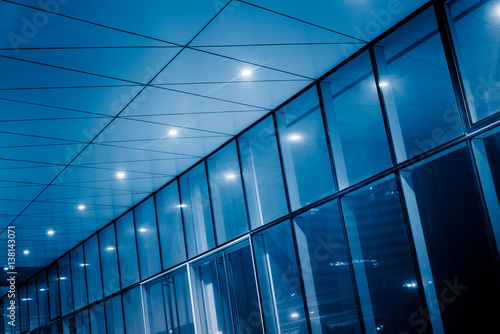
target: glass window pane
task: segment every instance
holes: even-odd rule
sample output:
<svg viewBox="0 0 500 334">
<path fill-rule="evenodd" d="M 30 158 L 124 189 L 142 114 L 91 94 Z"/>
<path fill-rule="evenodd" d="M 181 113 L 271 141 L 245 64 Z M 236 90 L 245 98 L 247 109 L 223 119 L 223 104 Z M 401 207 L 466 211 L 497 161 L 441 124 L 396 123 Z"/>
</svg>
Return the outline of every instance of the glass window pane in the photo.
<svg viewBox="0 0 500 334">
<path fill-rule="evenodd" d="M 20 322 L 21 332 L 25 332 L 29 331 L 29 320 L 28 305 L 28 301 L 26 285 L 24 285 L 18 289 L 19 293 L 19 297 L 20 303 L 19 305 L 20 309 L 20 313 L 18 313 L 18 318 L 19 316 Z"/>
<path fill-rule="evenodd" d="M 122 299 L 121 301 L 122 296 L 119 295 L 105 301 L 106 322 L 107 332 L 110 333 L 124 333 L 124 329 L 122 309 Z"/>
<path fill-rule="evenodd" d="M 82 244 L 70 253 L 71 261 L 71 272 L 74 302 L 75 310 L 87 305 L 87 296 L 85 274 L 85 268 L 87 264 L 84 259 L 83 248 Z"/>
<path fill-rule="evenodd" d="M 50 318 L 53 319 L 60 316 L 60 303 L 59 294 L 58 281 L 59 283 L 58 275 L 57 264 L 48 269 L 48 280 L 50 313 Z"/>
<path fill-rule="evenodd" d="M 236 145 L 234 140 L 207 159 L 207 165 L 209 178 L 210 192 L 217 238 L 218 243 L 221 244 L 234 238 L 248 231 L 248 221 L 241 179 L 241 175 Z"/>
<path fill-rule="evenodd" d="M 215 247 L 215 241 L 210 203 L 205 166 L 203 162 L 195 167 L 179 179 L 181 198 L 181 205 L 184 219 L 184 223 L 188 253 L 189 258 Z"/>
<path fill-rule="evenodd" d="M 312 333 L 327 333 L 331 331 L 342 333 L 361 333 L 359 318 L 355 297 L 346 243 L 344 237 L 341 218 L 337 200 L 314 209 L 294 218 L 295 229 L 302 270 L 302 276 L 304 283 L 310 318 Z"/>
<path fill-rule="evenodd" d="M 476 122 L 500 111 L 500 78 L 498 68 L 499 59 L 498 42 L 497 37 L 500 33 L 500 22 L 498 18 L 498 1 L 458 0 L 460 1 L 448 1 L 449 11 L 451 17 L 450 22 L 454 32 L 454 42 L 469 106 L 472 120 Z"/>
<path fill-rule="evenodd" d="M 247 131 L 238 138 L 244 182 L 252 229 L 281 217 L 288 213 L 281 167 L 274 124 L 272 116 L 269 116 Z"/>
<path fill-rule="evenodd" d="M 441 41 L 434 12 L 430 7 L 394 32 L 375 46 L 375 50 L 380 76 L 380 84 L 386 107 L 397 157 L 400 162 L 429 150 L 463 133 L 462 127 L 450 76 Z"/>
<path fill-rule="evenodd" d="M 100 256 L 101 262 L 101 267 L 106 269 L 102 271 L 103 286 L 104 290 L 104 296 L 110 295 L 120 289 L 117 254 L 116 250 L 115 231 L 114 222 L 99 233 Z"/>
<path fill-rule="evenodd" d="M 122 294 L 125 320 L 125 327 L 127 333 L 141 334 L 145 334 L 144 327 L 144 320 L 142 308 L 141 291 L 141 287 L 139 286 Z"/>
<path fill-rule="evenodd" d="M 29 312 L 29 321 L 30 323 L 29 328 L 33 330 L 39 326 L 38 303 L 37 291 L 36 278 L 33 278 L 29 280 L 27 287 L 28 306 Z"/>
<path fill-rule="evenodd" d="M 156 199 L 156 205 L 159 233 L 160 233 L 161 251 L 164 269 L 172 267 L 186 260 L 185 242 L 184 235 L 177 181 L 175 181 L 155 195 Z"/>
<path fill-rule="evenodd" d="M 0 299 L 0 314 L 2 314 L 2 317 L 0 321 L 0 332 L 5 334 L 10 333 L 5 329 L 4 324 L 6 317 L 7 319 L 8 313 L 6 309 L 4 312 L 4 304 L 3 300 Z M 8 299 L 8 297 L 5 297 L 5 299 Z"/>
<path fill-rule="evenodd" d="M 253 237 L 255 255 L 264 319 L 266 334 L 292 334 L 308 332 L 298 271 L 290 225 L 287 221 L 257 234 Z"/>
<path fill-rule="evenodd" d="M 191 296 L 189 286 L 188 274 L 187 270 L 179 270 L 169 276 L 169 286 L 172 309 L 175 309 L 176 317 L 178 320 L 177 326 L 180 334 L 194 334 L 194 323 L 192 310 Z"/>
<path fill-rule="evenodd" d="M 336 173 L 338 182 L 341 189 L 353 184 L 392 166 L 391 157 L 381 108 L 369 53 L 366 51 L 322 81 L 321 87 Z"/>
<path fill-rule="evenodd" d="M 120 275 L 122 288 L 126 288 L 130 285 L 139 281 L 139 272 L 137 255 L 137 251 L 133 212 L 131 211 L 116 221 L 116 229 Z"/>
<path fill-rule="evenodd" d="M 49 321 L 49 309 L 48 292 L 47 279 L 47 275 L 46 271 L 42 271 L 41 273 L 37 275 L 37 290 L 39 314 L 40 326 L 44 326 L 48 325 Z"/>
<path fill-rule="evenodd" d="M 154 197 L 151 197 L 134 209 L 135 224 L 137 231 L 137 239 L 139 255 L 139 259 L 141 278 L 144 279 L 153 275 L 161 271 L 161 264 L 156 217 Z"/>
<path fill-rule="evenodd" d="M 145 309 L 147 313 L 147 323 L 148 329 L 150 333 L 161 334 L 167 334 L 166 313 L 165 302 L 168 302 L 168 295 L 166 300 L 163 294 L 163 285 L 168 283 L 164 278 L 160 278 L 146 284 L 145 285 Z"/>
<path fill-rule="evenodd" d="M 59 279 L 59 285 L 61 301 L 61 315 L 65 315 L 73 311 L 73 299 L 71 283 L 71 273 L 69 253 L 58 261 Z"/>
<path fill-rule="evenodd" d="M 75 320 L 74 316 L 71 316 L 62 320 L 62 322 L 63 334 L 76 334 L 76 327 Z"/>
<path fill-rule="evenodd" d="M 103 298 L 101 275 L 100 259 L 99 255 L 99 251 L 98 236 L 96 235 L 89 239 L 84 243 L 85 265 L 87 282 L 88 296 L 89 303 L 92 303 Z M 105 266 L 106 270 L 109 269 Z"/>
<path fill-rule="evenodd" d="M 63 328 L 62 323 L 63 322 L 59 321 L 58 322 L 51 325 L 51 334 L 62 334 L 63 332 Z"/>
<path fill-rule="evenodd" d="M 75 320 L 76 334 L 90 334 L 90 324 L 89 313 L 88 309 L 84 310 L 84 311 L 80 312 L 75 315 Z"/>
<path fill-rule="evenodd" d="M 316 87 L 312 87 L 281 109 L 276 113 L 281 149 L 292 210 L 295 210 L 333 193 L 335 189 L 331 167 L 331 163 L 328 151 L 324 126 Z"/>
<path fill-rule="evenodd" d="M 342 198 L 342 204 L 344 209 L 346 226 L 358 290 L 359 297 L 367 333 L 378 333 L 377 328 L 382 328 L 385 333 L 398 333 L 403 332 L 416 333 L 415 328 L 409 318 L 422 307 L 413 260 L 410 249 L 405 222 L 395 179 L 390 176 L 351 193 Z M 419 333 L 426 333 L 426 320 L 422 319 L 424 326 Z"/>
<path fill-rule="evenodd" d="M 98 333 L 99 334 L 105 334 L 106 332 L 106 324 L 104 310 L 104 303 L 100 303 L 91 307 L 89 310 L 89 314 L 91 330 L 92 334 Z"/>
<path fill-rule="evenodd" d="M 450 151 L 446 151 L 439 155 L 413 166 L 402 172 L 405 195 L 416 242 L 421 244 L 417 249 L 424 276 L 427 297 L 433 319 L 442 319 L 442 325 L 446 333 L 486 333 L 497 327 L 497 316 L 500 311 L 500 287 L 489 239 L 472 166 L 466 145 L 459 145 Z"/>
</svg>

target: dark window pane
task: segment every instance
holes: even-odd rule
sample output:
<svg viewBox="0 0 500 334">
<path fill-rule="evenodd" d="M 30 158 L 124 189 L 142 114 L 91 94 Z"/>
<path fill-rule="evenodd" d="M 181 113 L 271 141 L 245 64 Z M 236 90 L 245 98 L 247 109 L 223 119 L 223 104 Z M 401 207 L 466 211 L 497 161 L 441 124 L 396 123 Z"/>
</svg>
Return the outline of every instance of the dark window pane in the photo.
<svg viewBox="0 0 500 334">
<path fill-rule="evenodd" d="M 122 309 L 122 299 L 121 301 L 122 296 L 118 295 L 104 302 L 105 306 L 106 318 L 106 325 L 108 333 L 124 333 L 124 329 Z"/>
<path fill-rule="evenodd" d="M 294 222 L 303 278 L 310 317 L 312 332 L 317 333 L 361 333 L 359 318 L 354 292 L 350 267 L 343 229 L 337 201 L 334 201 L 314 209 L 294 218 Z"/>
<path fill-rule="evenodd" d="M 73 299 L 71 283 L 71 276 L 70 259 L 68 253 L 58 261 L 59 279 L 59 285 L 61 300 L 61 313 L 63 316 L 73 311 Z"/>
<path fill-rule="evenodd" d="M 51 325 L 51 334 L 63 334 L 63 328 L 62 323 L 63 322 L 59 321 L 58 322 Z"/>
<path fill-rule="evenodd" d="M 89 303 L 92 303 L 103 298 L 101 275 L 98 239 L 97 235 L 96 235 L 84 242 L 85 264 L 87 282 L 88 294 Z M 109 269 L 105 266 L 106 270 Z"/>
<path fill-rule="evenodd" d="M 344 188 L 388 168 L 392 165 L 390 152 L 376 85 L 372 69 L 369 53 L 366 51 L 322 81 L 321 86 L 326 116 L 337 178 L 340 189 Z"/>
<path fill-rule="evenodd" d="M 248 224 L 239 163 L 235 140 L 227 145 L 207 159 L 207 165 L 209 178 L 210 192 L 217 238 L 219 244 L 226 242 L 242 234 L 248 230 Z"/>
<path fill-rule="evenodd" d="M 42 271 L 41 273 L 37 275 L 37 285 L 38 303 L 40 322 L 40 326 L 44 326 L 48 325 L 49 321 L 48 287 L 47 284 L 47 275 L 46 271 Z"/>
<path fill-rule="evenodd" d="M 131 333 L 138 334 L 144 333 L 144 320 L 142 308 L 141 292 L 141 288 L 140 286 L 133 289 L 123 293 L 123 302 L 125 321 L 125 326 L 127 333 Z"/>
<path fill-rule="evenodd" d="M 269 116 L 247 131 L 238 138 L 244 182 L 251 224 L 252 228 L 255 228 L 278 218 L 288 213 L 281 167 L 274 124 L 272 116 Z"/>
<path fill-rule="evenodd" d="M 137 250 L 135 233 L 133 212 L 131 211 L 116 221 L 116 229 L 120 275 L 122 288 L 126 288 L 130 285 L 139 281 L 139 272 L 137 254 Z"/>
<path fill-rule="evenodd" d="M 50 318 L 53 319 L 60 316 L 60 305 L 59 294 L 58 281 L 59 283 L 57 268 L 57 264 L 48 269 L 48 282 L 50 306 Z"/>
<path fill-rule="evenodd" d="M 20 313 L 18 313 L 18 319 L 20 319 L 19 323 L 21 328 L 21 332 L 23 333 L 29 331 L 29 320 L 28 305 L 28 301 L 26 285 L 24 285 L 18 289 L 20 303 L 19 304 L 20 309 Z"/>
<path fill-rule="evenodd" d="M 183 213 L 188 252 L 188 256 L 192 257 L 212 248 L 215 247 L 215 241 L 212 221 L 212 217 L 205 167 L 204 163 L 200 163 L 186 174 L 179 179 L 181 196 L 181 205 Z"/>
<path fill-rule="evenodd" d="M 319 104 L 318 96 L 316 87 L 312 87 L 277 112 L 279 136 L 288 188 L 292 210 L 295 210 L 333 193 L 335 189 L 326 139 L 325 131 Z"/>
<path fill-rule="evenodd" d="M 497 37 L 500 33 L 500 22 L 498 18 L 498 1 L 459 0 L 461 1 L 448 1 L 451 17 L 450 22 L 455 33 L 454 40 L 460 66 L 460 72 L 462 76 L 472 118 L 474 122 L 485 118 L 500 111 L 500 73 L 498 68 L 499 58 L 498 41 Z"/>
<path fill-rule="evenodd" d="M 80 312 L 75 315 L 75 320 L 76 334 L 90 334 L 90 324 L 89 313 L 88 309 L 84 310 L 84 311 Z"/>
<path fill-rule="evenodd" d="M 110 295 L 120 289 L 117 257 L 115 235 L 115 228 L 114 223 L 99 232 L 100 257 L 101 261 L 103 285 L 104 289 L 104 296 Z"/>
<path fill-rule="evenodd" d="M 441 313 L 442 323 L 446 333 L 487 333 L 498 327 L 496 318 L 500 311 L 500 288 L 486 227 L 486 223 L 482 212 L 479 195 L 466 145 L 460 145 L 450 151 L 446 151 L 439 155 L 403 171 L 405 195 L 415 237 L 420 260 L 423 274 L 430 278 L 424 280 L 429 304 L 433 312 L 432 317 L 438 320 Z M 427 269 L 430 265 L 431 272 Z"/>
<path fill-rule="evenodd" d="M 106 332 L 106 324 L 104 310 L 104 303 L 100 303 L 100 304 L 95 305 L 89 309 L 89 311 L 90 325 L 92 334 L 98 333 L 99 334 L 105 334 Z"/>
<path fill-rule="evenodd" d="M 62 320 L 62 322 L 63 334 L 76 334 L 76 327 L 75 320 L 74 316 L 71 316 Z"/>
<path fill-rule="evenodd" d="M 306 317 L 300 285 L 299 276 L 294 249 L 294 245 L 289 222 L 288 221 L 272 227 L 261 233 L 256 234 L 253 238 L 257 269 L 266 333 L 271 334 L 279 333 L 284 334 L 308 333 Z"/>
<path fill-rule="evenodd" d="M 375 48 L 380 75 L 380 85 L 386 106 L 397 158 L 400 162 L 431 149 L 459 135 L 463 132 L 450 77 L 434 13 L 432 7 L 420 14 L 377 44 Z"/>
<path fill-rule="evenodd" d="M 422 307 L 419 292 L 413 261 L 408 240 L 406 227 L 395 179 L 392 175 L 351 193 L 342 198 L 342 204 L 344 209 L 346 226 L 364 321 L 368 333 L 376 333 L 378 328 L 388 333 L 398 333 L 402 332 L 415 333 L 426 333 L 425 328 L 416 327 L 409 321 L 410 317 Z"/>
<path fill-rule="evenodd" d="M 29 280 L 27 287 L 28 306 L 29 312 L 29 321 L 30 323 L 29 328 L 33 330 L 39 326 L 38 303 L 37 291 L 36 278 L 33 278 Z"/>
<path fill-rule="evenodd" d="M 177 180 L 155 195 L 156 199 L 156 205 L 159 233 L 160 233 L 161 251 L 164 269 L 170 268 L 186 260 L 184 232 L 182 222 L 180 202 L 179 198 Z"/>
<path fill-rule="evenodd" d="M 87 296 L 85 274 L 85 268 L 87 264 L 84 260 L 83 248 L 82 244 L 70 253 L 71 261 L 71 272 L 73 292 L 75 310 L 87 305 Z"/>
<path fill-rule="evenodd" d="M 143 279 L 151 276 L 161 271 L 160 250 L 159 251 L 158 234 L 156 220 L 154 197 L 151 197 L 134 209 L 134 216 L 136 223 L 138 249 L 139 253 L 139 259 L 141 278 Z"/>
</svg>

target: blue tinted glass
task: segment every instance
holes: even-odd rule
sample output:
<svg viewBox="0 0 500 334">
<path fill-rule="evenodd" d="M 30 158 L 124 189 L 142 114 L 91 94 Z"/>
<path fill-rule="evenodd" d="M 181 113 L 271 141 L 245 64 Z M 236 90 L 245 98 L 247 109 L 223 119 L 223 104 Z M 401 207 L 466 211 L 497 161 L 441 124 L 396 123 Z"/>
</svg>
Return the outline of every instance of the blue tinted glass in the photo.
<svg viewBox="0 0 500 334">
<path fill-rule="evenodd" d="M 63 322 L 59 321 L 58 322 L 51 325 L 51 334 L 62 334 L 63 332 L 63 328 L 62 323 Z"/>
<path fill-rule="evenodd" d="M 301 215 L 294 218 L 295 229 L 302 270 L 302 274 L 310 316 L 311 328 L 313 333 L 327 333 L 333 329 L 339 333 L 361 333 L 359 320 L 345 239 L 337 200 L 313 209 Z"/>
<path fill-rule="evenodd" d="M 91 331 L 93 333 L 105 334 L 106 332 L 106 325 L 104 309 L 104 303 L 100 303 L 100 304 L 95 305 L 89 309 L 89 315 Z"/>
<path fill-rule="evenodd" d="M 5 334 L 9 333 L 5 330 L 4 323 L 6 317 L 7 319 L 6 315 L 9 313 L 5 312 L 3 307 L 4 303 L 3 300 L 0 300 L 0 314 L 4 315 L 0 321 L 0 332 L 1 332 Z M 5 298 L 8 299 L 8 297 Z"/>
<path fill-rule="evenodd" d="M 169 299 L 165 300 L 163 294 L 163 285 L 168 283 L 161 278 L 148 283 L 144 286 L 145 290 L 145 305 L 144 305 L 146 313 L 148 328 L 151 333 L 167 333 L 166 317 L 166 313 L 165 302 L 168 302 Z"/>
<path fill-rule="evenodd" d="M 463 132 L 450 77 L 434 13 L 432 7 L 420 14 L 376 45 L 375 50 L 380 76 L 379 84 L 383 94 L 397 157 L 400 162 L 429 150 L 459 135 Z"/>
<path fill-rule="evenodd" d="M 90 334 L 90 324 L 89 313 L 88 309 L 85 310 L 76 314 L 75 315 L 75 320 L 76 334 Z"/>
<path fill-rule="evenodd" d="M 248 224 L 239 163 L 236 145 L 236 141 L 233 141 L 207 159 L 207 165 L 209 178 L 210 192 L 217 238 L 219 244 L 226 242 L 242 234 L 248 230 Z"/>
<path fill-rule="evenodd" d="M 47 275 L 46 271 L 42 271 L 41 273 L 37 275 L 37 287 L 38 305 L 39 311 L 40 325 L 43 326 L 48 325 L 49 321 L 48 286 L 47 285 Z"/>
<path fill-rule="evenodd" d="M 48 280 L 50 313 L 50 318 L 53 319 L 60 316 L 60 303 L 59 294 L 58 281 L 59 283 L 57 265 L 54 265 L 48 269 Z"/>
<path fill-rule="evenodd" d="M 140 270 L 142 279 L 149 277 L 161 271 L 161 263 L 156 220 L 154 197 L 151 197 L 134 209 L 135 227 L 136 225 Z"/>
<path fill-rule="evenodd" d="M 123 288 L 139 281 L 139 272 L 137 254 L 137 250 L 133 214 L 132 210 L 124 216 L 116 221 L 116 229 L 120 275 L 121 283 Z"/>
<path fill-rule="evenodd" d="M 122 309 L 122 299 L 121 301 L 122 296 L 118 295 L 104 302 L 105 306 L 106 318 L 106 325 L 108 333 L 124 333 L 124 329 Z"/>
<path fill-rule="evenodd" d="M 175 313 L 178 320 L 177 325 L 180 334 L 194 334 L 194 323 L 192 310 L 191 297 L 187 270 L 180 270 L 170 276 L 169 278 L 172 283 L 169 288 L 171 292 L 172 308 L 175 308 Z"/>
<path fill-rule="evenodd" d="M 322 81 L 321 87 L 336 173 L 340 189 L 344 188 L 388 168 L 392 165 L 386 132 L 376 85 L 372 69 L 369 53 L 366 51 Z"/>
<path fill-rule="evenodd" d="M 142 334 L 145 333 L 144 328 L 144 321 L 142 307 L 141 292 L 141 288 L 140 286 L 126 292 L 122 294 L 123 299 L 123 303 L 125 322 L 126 333 Z"/>
<path fill-rule="evenodd" d="M 87 264 L 84 260 L 83 248 L 82 244 L 70 253 L 71 263 L 71 272 L 73 292 L 75 310 L 79 309 L 87 304 L 87 296 L 85 276 L 85 268 Z"/>
<path fill-rule="evenodd" d="M 65 315 L 72 311 L 73 311 L 73 299 L 71 281 L 71 273 L 69 253 L 58 261 L 59 279 L 59 287 L 61 303 L 61 315 Z"/>
<path fill-rule="evenodd" d="M 29 320 L 30 326 L 29 324 L 30 329 L 34 329 L 38 327 L 39 327 L 38 301 L 37 292 L 36 278 L 33 278 L 29 280 L 27 287 L 28 306 L 29 312 Z"/>
<path fill-rule="evenodd" d="M 186 260 L 185 243 L 180 204 L 177 181 L 175 181 L 155 195 L 156 199 L 156 205 L 158 225 L 160 236 L 162 260 L 164 269 L 166 269 L 178 264 Z"/>
<path fill-rule="evenodd" d="M 471 117 L 474 122 L 485 118 L 500 111 L 500 74 L 498 70 L 499 55 L 498 50 L 498 36 L 500 32 L 500 22 L 498 18 L 498 1 L 459 0 L 461 1 L 449 1 L 450 12 L 450 23 L 453 27 L 454 35 L 454 42 L 469 106 Z"/>
<path fill-rule="evenodd" d="M 25 332 L 29 331 L 29 320 L 28 305 L 28 301 L 26 285 L 24 285 L 18 289 L 19 293 L 19 297 L 20 305 L 19 303 L 20 311 L 19 315 L 20 319 L 20 322 L 21 332 Z"/>
<path fill-rule="evenodd" d="M 252 229 L 258 227 L 282 216 L 288 213 L 281 167 L 274 124 L 272 116 L 269 116 L 247 131 L 238 138 L 244 182 Z"/>
<path fill-rule="evenodd" d="M 442 325 L 446 333 L 486 333 L 497 327 L 497 315 L 500 311 L 500 288 L 493 255 L 485 221 L 481 207 L 481 202 L 467 148 L 464 144 L 416 165 L 402 172 L 405 195 L 416 242 L 422 241 L 416 252 L 427 251 L 423 255 L 419 252 L 419 261 L 423 267 L 422 272 L 433 278 L 425 279 L 426 292 L 431 310 L 432 319 L 442 319 Z M 431 273 L 427 273 L 430 266 Z"/>
<path fill-rule="evenodd" d="M 114 222 L 99 233 L 100 256 L 101 262 L 101 267 L 105 269 L 102 271 L 102 275 L 104 292 L 104 296 L 107 296 L 119 290 L 120 286 L 118 268 L 118 264 L 116 247 Z"/>
<path fill-rule="evenodd" d="M 76 334 L 76 327 L 75 320 L 74 316 L 71 316 L 62 320 L 62 322 L 63 334 Z"/>
<path fill-rule="evenodd" d="M 92 303 L 98 300 L 103 298 L 101 275 L 98 239 L 97 234 L 84 243 L 85 265 L 87 282 L 88 296 L 89 303 Z"/>
<path fill-rule="evenodd" d="M 278 333 L 287 334 L 308 332 L 299 276 L 290 226 L 288 221 L 272 227 L 261 233 L 256 234 L 253 238 L 256 264 L 263 310 L 266 333 L 273 334 Z"/>
<path fill-rule="evenodd" d="M 183 214 L 188 254 L 190 258 L 209 249 L 215 247 L 215 241 L 210 203 L 205 166 L 202 162 L 179 179 L 181 198 L 181 205 Z"/>
<path fill-rule="evenodd" d="M 312 87 L 281 109 L 276 113 L 281 149 L 292 210 L 295 210 L 333 193 L 335 189 L 323 122 L 316 87 Z"/>
<path fill-rule="evenodd" d="M 392 176 L 371 184 L 342 198 L 342 204 L 344 209 L 346 226 L 359 295 L 366 329 L 368 333 L 376 333 L 378 328 L 383 328 L 383 332 L 392 333 L 408 332 L 415 333 L 415 327 L 409 320 L 412 315 L 420 309 L 421 305 L 419 290 L 407 235 L 406 226 L 395 180 Z M 424 327 L 420 333 L 426 333 Z"/>
</svg>

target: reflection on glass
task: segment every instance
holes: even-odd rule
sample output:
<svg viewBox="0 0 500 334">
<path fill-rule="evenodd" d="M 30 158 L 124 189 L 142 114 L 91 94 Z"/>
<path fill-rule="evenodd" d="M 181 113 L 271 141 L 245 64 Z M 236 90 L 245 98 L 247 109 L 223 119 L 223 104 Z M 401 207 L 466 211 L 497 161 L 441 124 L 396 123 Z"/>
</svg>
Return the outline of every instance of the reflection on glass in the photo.
<svg viewBox="0 0 500 334">
<path fill-rule="evenodd" d="M 141 334 L 145 334 L 144 327 L 144 321 L 142 308 L 141 293 L 141 287 L 139 286 L 135 288 L 130 290 L 123 293 L 123 304 L 125 323 L 125 328 L 127 333 Z"/>
<path fill-rule="evenodd" d="M 234 238 L 242 234 L 248 230 L 248 219 L 247 217 L 238 157 L 236 146 L 236 142 L 233 141 L 207 159 L 207 165 L 209 178 L 210 192 L 217 238 L 218 243 L 221 244 Z"/>
<path fill-rule="evenodd" d="M 119 275 L 118 270 L 118 262 L 116 249 L 115 232 L 115 228 L 114 223 L 103 229 L 99 234 L 100 256 L 101 261 L 103 285 L 104 291 L 104 296 L 108 296 L 120 289 Z"/>
<path fill-rule="evenodd" d="M 163 268 L 166 269 L 178 264 L 186 260 L 184 233 L 182 222 L 180 202 L 179 198 L 177 181 L 175 181 L 155 195 L 156 199 L 156 205 L 159 233 L 160 233 L 161 251 L 163 263 Z"/>
<path fill-rule="evenodd" d="M 398 333 L 402 332 L 417 333 L 416 328 L 409 320 L 412 315 L 422 307 L 419 292 L 417 281 L 407 235 L 406 227 L 395 179 L 392 175 L 353 192 L 342 199 L 346 226 L 358 290 L 365 326 L 367 333 L 373 334 L 381 332 L 376 328 L 383 328 L 384 333 Z M 419 327 L 421 333 L 427 333 L 426 318 L 422 318 L 423 326 Z"/>
<path fill-rule="evenodd" d="M 89 303 L 92 303 L 103 298 L 101 275 L 101 271 L 99 253 L 98 237 L 95 235 L 89 239 L 84 243 L 85 265 Z"/>
<path fill-rule="evenodd" d="M 338 182 L 341 189 L 364 179 L 390 167 L 392 163 L 379 99 L 368 50 L 322 81 L 321 87 L 336 173 Z"/>
<path fill-rule="evenodd" d="M 346 244 L 337 200 L 316 208 L 294 218 L 295 229 L 308 307 L 312 333 L 361 333 L 359 320 Z"/>
<path fill-rule="evenodd" d="M 48 269 L 48 284 L 49 292 L 50 320 L 60 316 L 60 309 L 59 290 L 58 285 L 59 279 L 58 281 L 57 263 Z"/>
<path fill-rule="evenodd" d="M 90 327 L 89 312 L 87 308 L 86 310 L 79 312 L 75 315 L 75 325 L 76 329 L 75 334 L 90 334 Z"/>
<path fill-rule="evenodd" d="M 189 257 L 195 256 L 214 247 L 215 247 L 215 239 L 213 227 L 210 200 L 208 192 L 207 178 L 204 163 L 201 163 L 195 167 L 179 179 L 181 198 L 181 208 L 183 213 L 186 239 Z"/>
<path fill-rule="evenodd" d="M 136 230 L 139 255 L 139 259 L 141 278 L 144 279 L 153 275 L 161 271 L 160 250 L 159 251 L 158 234 L 156 220 L 154 197 L 151 197 L 134 209 L 134 214 Z"/>
<path fill-rule="evenodd" d="M 76 330 L 75 317 L 73 316 L 69 316 L 71 317 L 64 318 L 62 321 L 62 326 L 63 330 L 62 333 L 65 334 L 76 334 Z"/>
<path fill-rule="evenodd" d="M 74 250 L 70 253 L 71 263 L 71 270 L 72 284 L 74 303 L 75 310 L 79 309 L 87 304 L 87 294 L 85 276 L 85 268 L 88 264 L 84 261 L 83 246 L 81 245 Z"/>
<path fill-rule="evenodd" d="M 334 183 L 324 127 L 316 87 L 313 87 L 276 112 L 280 143 L 292 210 L 295 210 L 331 194 L 335 191 Z"/>
<path fill-rule="evenodd" d="M 463 133 L 461 122 L 443 49 L 433 9 L 430 7 L 394 32 L 377 44 L 374 49 L 380 74 L 380 87 L 382 91 L 387 111 L 396 153 L 397 160 L 400 162 L 429 150 Z"/>
<path fill-rule="evenodd" d="M 247 131 L 238 138 L 241 160 L 243 176 L 251 224 L 252 228 L 256 228 L 282 216 L 288 213 L 284 186 L 275 130 L 272 116 L 269 116 Z"/>
<path fill-rule="evenodd" d="M 499 65 L 500 57 L 498 45 L 500 41 L 499 1 L 460 0 L 458 1 L 448 1 L 450 17 L 450 23 L 453 27 L 454 34 L 453 39 L 456 50 L 465 89 L 473 122 L 481 120 L 500 111 L 500 72 Z"/>
<path fill-rule="evenodd" d="M 36 278 L 33 278 L 28 281 L 27 288 L 28 305 L 29 319 L 29 329 L 36 329 L 39 325 L 38 302 L 37 291 Z"/>
<path fill-rule="evenodd" d="M 20 287 L 18 291 L 19 291 L 19 295 L 20 305 L 19 303 L 20 311 L 20 322 L 21 332 L 26 332 L 30 330 L 29 323 L 28 305 L 27 288 L 25 284 L 24 286 Z"/>
<path fill-rule="evenodd" d="M 49 321 L 49 308 L 47 278 L 47 274 L 45 270 L 37 275 L 37 294 L 38 300 L 39 316 L 40 326 L 44 326 L 48 325 Z"/>
<path fill-rule="evenodd" d="M 89 310 L 89 315 L 91 331 L 93 333 L 106 333 L 106 324 L 104 310 L 104 303 L 99 303 L 99 304 L 92 306 Z"/>
<path fill-rule="evenodd" d="M 261 233 L 256 234 L 253 239 L 256 263 L 263 310 L 266 334 L 296 334 L 308 332 L 304 307 L 293 241 L 289 222 L 288 221 L 272 227 Z"/>
<path fill-rule="evenodd" d="M 106 315 L 106 321 L 107 333 L 124 333 L 124 327 L 122 309 L 122 302 L 121 298 L 123 296 L 119 295 L 105 301 L 104 303 Z"/>
<path fill-rule="evenodd" d="M 124 288 L 139 281 L 139 275 L 136 240 L 134 224 L 133 212 L 131 211 L 116 221 L 116 233 L 119 265 L 122 288 Z"/>
<path fill-rule="evenodd" d="M 150 333 L 165 333 L 194 334 L 194 328 L 191 298 L 189 290 L 188 274 L 186 268 L 184 268 L 154 280 L 145 285 L 145 309 L 147 313 L 147 319 L 146 323 Z"/>
<path fill-rule="evenodd" d="M 464 143 L 454 148 L 415 165 L 402 172 L 405 195 L 415 240 L 422 240 L 422 245 L 417 249 L 424 279 L 429 308 L 435 322 L 441 321 L 445 333 L 486 333 L 497 327 L 497 316 L 500 311 L 500 288 L 493 255 L 489 238 L 472 167 L 467 148 Z"/>
<path fill-rule="evenodd" d="M 70 260 L 69 253 L 61 258 L 58 262 L 59 278 L 59 287 L 61 303 L 61 315 L 65 315 L 73 311 L 73 299 L 72 290 Z"/>
</svg>

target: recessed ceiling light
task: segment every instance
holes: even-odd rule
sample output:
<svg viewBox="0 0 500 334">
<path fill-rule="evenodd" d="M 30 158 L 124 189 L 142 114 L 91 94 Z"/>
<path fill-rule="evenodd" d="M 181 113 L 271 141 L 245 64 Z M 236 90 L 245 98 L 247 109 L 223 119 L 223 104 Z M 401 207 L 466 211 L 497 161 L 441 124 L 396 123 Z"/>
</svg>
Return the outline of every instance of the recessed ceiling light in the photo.
<svg viewBox="0 0 500 334">
<path fill-rule="evenodd" d="M 379 87 L 387 87 L 388 85 L 388 83 L 384 81 L 383 81 L 379 83 Z"/>
<path fill-rule="evenodd" d="M 46 291 L 46 289 L 44 288 L 42 288 L 38 290 L 42 291 Z"/>
<path fill-rule="evenodd" d="M 58 279 L 62 280 L 66 280 L 66 277 L 61 277 Z"/>
<path fill-rule="evenodd" d="M 85 206 L 83 205 L 79 205 L 78 208 L 80 210 L 84 210 L 85 208 Z"/>
<path fill-rule="evenodd" d="M 84 267 L 90 265 L 86 263 L 83 263 L 79 265 L 82 267 Z"/>
<path fill-rule="evenodd" d="M 291 135 L 287 138 L 291 141 L 298 141 L 302 139 L 302 136 L 297 134 L 293 134 Z"/>
<path fill-rule="evenodd" d="M 121 179 L 125 178 L 126 174 L 123 172 L 118 172 L 116 175 L 116 177 Z"/>
<path fill-rule="evenodd" d="M 30 253 L 29 250 L 24 250 L 23 254 L 24 253 L 26 255 L 28 255 Z"/>
<path fill-rule="evenodd" d="M 137 230 L 140 232 L 147 232 L 147 229 L 145 228 L 141 228 Z"/>
<path fill-rule="evenodd" d="M 244 69 L 241 73 L 242 76 L 250 76 L 252 73 L 252 71 L 247 69 L 245 71 Z"/>
<path fill-rule="evenodd" d="M 237 175 L 236 177 L 236 174 L 232 173 L 229 173 L 225 175 L 225 178 L 229 180 L 233 180 L 236 179 Z"/>
<path fill-rule="evenodd" d="M 176 130 L 171 130 L 167 133 L 171 136 L 174 136 L 178 134 L 178 131 Z"/>
<path fill-rule="evenodd" d="M 6 271 L 8 271 L 10 269 L 7 267 L 2 268 Z"/>
<path fill-rule="evenodd" d="M 176 206 L 179 208 L 184 208 L 188 206 L 185 204 L 181 204 Z"/>
<path fill-rule="evenodd" d="M 53 230 L 49 230 L 48 229 L 47 234 L 50 236 L 54 235 L 55 231 Z"/>
<path fill-rule="evenodd" d="M 112 247 L 107 247 L 106 250 L 111 251 L 112 251 L 116 248 Z"/>
</svg>

